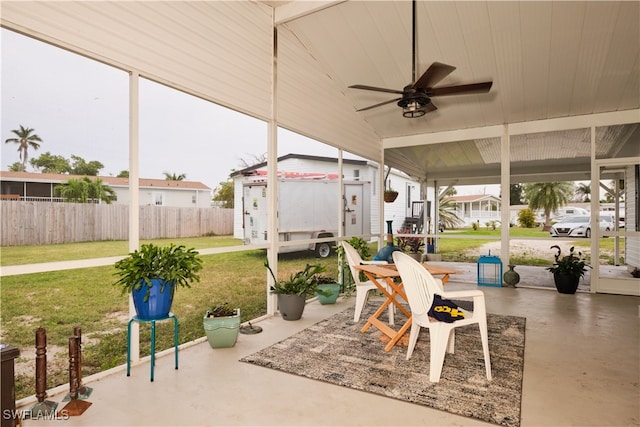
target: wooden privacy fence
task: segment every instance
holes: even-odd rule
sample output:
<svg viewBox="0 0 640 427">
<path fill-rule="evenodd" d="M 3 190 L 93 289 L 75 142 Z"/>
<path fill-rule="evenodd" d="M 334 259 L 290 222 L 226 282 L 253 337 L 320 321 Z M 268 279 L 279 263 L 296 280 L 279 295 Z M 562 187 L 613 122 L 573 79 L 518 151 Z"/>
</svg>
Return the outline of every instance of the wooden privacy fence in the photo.
<svg viewBox="0 0 640 427">
<path fill-rule="evenodd" d="M 2 200 L 0 204 L 1 223 L 0 246 L 33 245 L 109 240 L 128 240 L 129 206 L 118 204 L 95 204 L 28 202 Z M 186 208 L 155 206 L 140 206 L 140 239 L 195 237 L 209 234 L 228 235 L 233 234 L 233 209 L 215 208 Z"/>
</svg>

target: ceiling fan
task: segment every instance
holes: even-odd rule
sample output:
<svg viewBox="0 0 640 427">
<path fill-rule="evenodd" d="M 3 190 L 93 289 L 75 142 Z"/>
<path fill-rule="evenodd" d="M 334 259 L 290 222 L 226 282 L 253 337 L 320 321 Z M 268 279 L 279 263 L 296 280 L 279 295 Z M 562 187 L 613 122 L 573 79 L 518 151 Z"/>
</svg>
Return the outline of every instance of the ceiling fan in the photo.
<svg viewBox="0 0 640 427">
<path fill-rule="evenodd" d="M 403 109 L 403 116 L 407 118 L 415 118 L 423 116 L 428 112 L 434 111 L 438 108 L 431 102 L 431 97 L 463 94 L 486 93 L 491 89 L 492 81 L 451 86 L 433 87 L 455 70 L 453 66 L 435 62 L 416 80 L 417 69 L 416 46 L 416 0 L 413 0 L 412 16 L 413 20 L 413 46 L 412 57 L 413 61 L 412 82 L 401 90 L 390 89 L 364 85 L 352 85 L 348 88 L 399 94 L 403 96 L 357 110 L 357 112 L 365 111 L 395 102 Z"/>
</svg>

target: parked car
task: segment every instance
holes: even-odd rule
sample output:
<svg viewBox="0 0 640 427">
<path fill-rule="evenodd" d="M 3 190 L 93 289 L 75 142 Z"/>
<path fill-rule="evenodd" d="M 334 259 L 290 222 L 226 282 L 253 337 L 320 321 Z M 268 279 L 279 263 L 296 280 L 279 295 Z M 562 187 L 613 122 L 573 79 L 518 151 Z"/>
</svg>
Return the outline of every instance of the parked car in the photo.
<svg viewBox="0 0 640 427">
<path fill-rule="evenodd" d="M 576 215 L 574 216 L 567 217 L 551 226 L 550 235 L 553 237 L 580 237 L 591 238 L 591 217 L 588 215 Z M 600 223 L 600 229 L 603 231 L 611 231 L 612 222 L 609 222 L 601 218 Z"/>
</svg>

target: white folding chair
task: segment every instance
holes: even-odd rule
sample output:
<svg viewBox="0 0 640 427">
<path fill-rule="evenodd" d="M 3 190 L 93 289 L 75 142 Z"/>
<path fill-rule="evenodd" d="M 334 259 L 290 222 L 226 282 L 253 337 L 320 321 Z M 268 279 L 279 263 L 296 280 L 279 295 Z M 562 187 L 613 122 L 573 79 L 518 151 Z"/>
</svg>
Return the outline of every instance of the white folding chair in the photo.
<svg viewBox="0 0 640 427">
<path fill-rule="evenodd" d="M 428 328 L 430 337 L 430 382 L 439 382 L 446 352 L 453 353 L 455 342 L 455 328 L 471 324 L 478 323 L 483 349 L 486 374 L 488 380 L 492 379 L 488 341 L 488 335 L 484 294 L 481 290 L 445 291 L 440 281 L 438 281 L 418 262 L 404 253 L 394 251 L 393 256 L 394 262 L 399 272 L 412 314 L 412 323 L 410 333 L 409 345 L 406 358 L 410 358 L 415 347 L 421 327 Z M 434 293 L 446 299 L 473 297 L 473 312 L 465 311 L 465 318 L 448 323 L 427 316 L 434 299 Z"/>
<path fill-rule="evenodd" d="M 347 242 L 343 241 L 341 243 L 343 247 L 350 270 L 355 282 L 356 288 L 356 300 L 355 307 L 354 322 L 358 322 L 369 295 L 369 291 L 378 289 L 376 285 L 369 280 L 365 281 L 360 281 L 360 271 L 355 268 L 356 265 L 371 264 L 389 264 L 385 261 L 367 261 L 363 260 L 357 250 Z M 390 304 L 389 309 L 389 324 L 394 325 L 394 311 L 393 304 Z"/>
</svg>

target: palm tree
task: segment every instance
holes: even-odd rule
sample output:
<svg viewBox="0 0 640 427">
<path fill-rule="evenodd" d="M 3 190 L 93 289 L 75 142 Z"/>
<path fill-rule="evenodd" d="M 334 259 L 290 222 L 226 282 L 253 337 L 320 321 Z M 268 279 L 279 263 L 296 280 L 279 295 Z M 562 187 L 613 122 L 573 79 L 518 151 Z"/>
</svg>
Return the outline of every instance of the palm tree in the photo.
<svg viewBox="0 0 640 427">
<path fill-rule="evenodd" d="M 439 219 L 443 222 L 445 227 L 449 229 L 457 227 L 461 225 L 463 221 L 456 213 L 456 206 L 452 199 L 452 198 L 457 192 L 454 187 L 452 187 L 444 192 L 440 194 L 438 203 L 439 208 L 438 213 Z"/>
<path fill-rule="evenodd" d="M 165 177 L 165 180 L 178 181 L 182 181 L 186 179 L 186 174 L 183 173 L 178 175 L 174 173 L 164 172 L 163 173 Z"/>
<path fill-rule="evenodd" d="M 576 188 L 575 192 L 577 196 L 579 196 L 581 200 L 585 202 L 589 202 L 590 200 L 591 188 L 590 183 L 579 183 Z"/>
<path fill-rule="evenodd" d="M 537 183 L 525 184 L 524 189 L 525 196 L 527 199 L 531 210 L 544 209 L 545 218 L 544 231 L 548 231 L 551 226 L 551 213 L 555 211 L 560 207 L 567 204 L 574 192 L 574 185 L 570 182 L 548 182 L 544 183 Z"/>
<path fill-rule="evenodd" d="M 69 179 L 65 185 L 59 185 L 55 187 L 54 191 L 56 195 L 63 198 L 66 202 L 85 203 L 99 201 L 103 201 L 109 204 L 116 199 L 116 193 L 112 188 L 104 184 L 100 178 L 93 180 L 85 176 L 83 179 Z"/>
<path fill-rule="evenodd" d="M 35 129 L 26 128 L 19 124 L 20 129 L 10 131 L 17 136 L 14 138 L 9 138 L 5 140 L 5 143 L 14 143 L 18 144 L 19 157 L 22 163 L 22 171 L 26 171 L 26 164 L 28 157 L 28 152 L 29 146 L 35 150 L 39 149 L 42 139 L 37 135 L 33 133 Z"/>
</svg>

